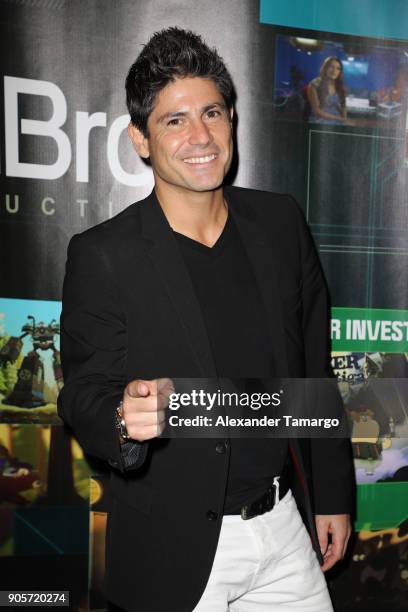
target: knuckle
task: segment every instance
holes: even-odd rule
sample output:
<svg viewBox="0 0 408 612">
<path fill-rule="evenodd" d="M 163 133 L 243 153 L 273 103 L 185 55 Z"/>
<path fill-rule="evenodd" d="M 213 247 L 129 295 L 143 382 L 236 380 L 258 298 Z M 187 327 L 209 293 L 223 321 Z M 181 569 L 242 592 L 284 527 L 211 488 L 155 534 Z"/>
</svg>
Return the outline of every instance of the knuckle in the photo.
<svg viewBox="0 0 408 612">
<path fill-rule="evenodd" d="M 159 412 L 155 411 L 152 411 L 148 413 L 148 418 L 150 426 L 151 425 L 157 424 Z"/>
<path fill-rule="evenodd" d="M 124 397 L 127 398 L 131 398 L 131 399 L 136 395 L 137 389 L 137 380 L 129 382 L 125 388 Z"/>
<path fill-rule="evenodd" d="M 140 441 L 144 441 L 145 439 L 145 437 L 143 432 L 144 431 L 137 428 L 132 428 L 129 430 L 128 428 L 128 432 L 132 439 Z"/>
<path fill-rule="evenodd" d="M 137 414 L 143 411 L 144 403 L 144 398 L 134 398 L 130 405 L 129 406 L 129 413 L 130 411 L 134 414 Z"/>
<path fill-rule="evenodd" d="M 156 411 L 159 409 L 159 404 L 158 397 L 154 395 L 147 397 L 147 400 L 149 400 L 149 405 L 151 409 L 151 410 Z"/>
</svg>

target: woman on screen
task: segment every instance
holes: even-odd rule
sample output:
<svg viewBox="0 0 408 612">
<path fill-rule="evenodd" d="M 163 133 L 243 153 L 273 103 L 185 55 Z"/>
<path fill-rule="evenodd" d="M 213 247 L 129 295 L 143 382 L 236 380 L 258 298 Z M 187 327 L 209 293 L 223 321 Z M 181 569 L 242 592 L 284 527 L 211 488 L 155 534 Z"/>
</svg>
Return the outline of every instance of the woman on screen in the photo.
<svg viewBox="0 0 408 612">
<path fill-rule="evenodd" d="M 310 107 L 310 111 L 309 121 L 330 124 L 343 123 L 347 120 L 346 105 L 346 93 L 343 80 L 343 66 L 341 60 L 336 57 L 332 56 L 325 59 L 320 70 L 320 75 L 312 80 L 307 87 L 307 96 Z"/>
</svg>

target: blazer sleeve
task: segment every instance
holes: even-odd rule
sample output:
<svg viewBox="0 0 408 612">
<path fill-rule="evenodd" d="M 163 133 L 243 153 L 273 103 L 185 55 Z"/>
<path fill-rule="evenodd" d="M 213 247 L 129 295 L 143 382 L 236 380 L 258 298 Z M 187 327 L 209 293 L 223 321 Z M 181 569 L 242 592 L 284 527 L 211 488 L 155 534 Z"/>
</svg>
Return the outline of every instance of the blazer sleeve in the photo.
<svg viewBox="0 0 408 612">
<path fill-rule="evenodd" d="M 89 235 L 84 234 L 72 237 L 69 245 L 63 291 L 61 322 L 61 356 L 64 384 L 58 399 L 58 414 L 71 429 L 85 452 L 106 461 L 113 467 L 123 472 L 125 469 L 138 467 L 144 462 L 148 444 L 136 442 L 122 452 L 115 424 L 115 410 L 122 398 L 125 385 L 126 341 L 126 318 L 122 309 L 107 257 L 98 248 Z"/>
<path fill-rule="evenodd" d="M 305 370 L 305 377 L 320 379 L 333 376 L 330 365 L 329 314 L 327 289 L 314 243 L 302 212 L 296 204 L 302 271 L 302 320 L 304 344 Z M 335 514 L 352 513 L 354 508 L 355 475 L 350 437 L 331 438 L 311 438 L 310 443 L 313 493 L 315 514 Z M 326 391 L 322 384 L 318 384 L 319 407 L 326 412 L 327 416 L 333 416 L 333 410 L 343 410 L 341 417 L 345 422 L 344 407 L 336 385 L 328 384 Z"/>
</svg>

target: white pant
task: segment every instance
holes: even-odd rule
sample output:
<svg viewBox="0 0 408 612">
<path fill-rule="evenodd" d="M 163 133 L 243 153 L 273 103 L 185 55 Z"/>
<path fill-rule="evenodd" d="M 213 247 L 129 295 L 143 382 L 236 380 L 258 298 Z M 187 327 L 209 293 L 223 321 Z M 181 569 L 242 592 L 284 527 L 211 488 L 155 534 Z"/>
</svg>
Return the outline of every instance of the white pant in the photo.
<svg viewBox="0 0 408 612">
<path fill-rule="evenodd" d="M 203 595 L 193 612 L 280 612 L 296 610 L 304 612 L 334 612 L 324 576 L 311 543 L 310 537 L 301 518 L 291 491 L 288 492 L 271 511 L 251 519 L 243 520 L 240 515 L 228 515 L 223 517 L 219 541 L 211 573 Z"/>
</svg>

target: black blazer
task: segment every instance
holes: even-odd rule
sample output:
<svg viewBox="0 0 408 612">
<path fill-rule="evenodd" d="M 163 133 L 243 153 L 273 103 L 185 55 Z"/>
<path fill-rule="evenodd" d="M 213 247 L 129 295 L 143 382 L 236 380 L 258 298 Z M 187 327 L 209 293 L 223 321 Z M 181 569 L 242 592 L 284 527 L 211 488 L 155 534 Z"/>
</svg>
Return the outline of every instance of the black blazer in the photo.
<svg viewBox="0 0 408 612">
<path fill-rule="evenodd" d="M 106 546 L 106 596 L 118 605 L 134 612 L 173 610 L 191 612 L 201 596 L 209 576 L 219 537 L 229 458 L 228 444 L 225 453 L 216 452 L 214 439 L 158 439 L 135 445 L 135 460 L 130 469 L 125 469 L 114 424 L 114 413 L 128 381 L 136 378 L 153 379 L 160 377 L 217 377 L 206 330 L 192 284 L 172 231 L 153 191 L 146 199 L 130 206 L 117 216 L 73 238 L 69 244 L 61 322 L 61 352 L 65 384 L 58 401 L 59 414 L 71 428 L 85 451 L 110 463 L 113 506 L 108 518 Z M 276 377 L 328 377 L 328 317 L 325 285 L 316 253 L 302 213 L 289 196 L 227 186 L 224 194 L 251 261 L 263 299 L 273 346 Z M 293 483 L 294 495 L 310 532 L 315 550 L 321 558 L 312 513 L 330 514 L 351 512 L 354 475 L 350 442 L 342 439 L 290 440 L 290 452 L 296 477 Z"/>
</svg>

